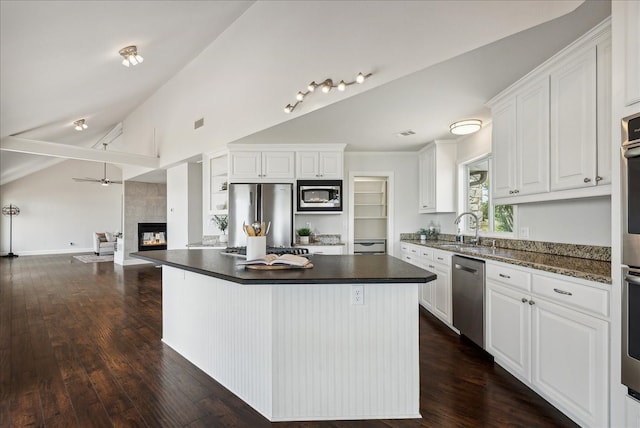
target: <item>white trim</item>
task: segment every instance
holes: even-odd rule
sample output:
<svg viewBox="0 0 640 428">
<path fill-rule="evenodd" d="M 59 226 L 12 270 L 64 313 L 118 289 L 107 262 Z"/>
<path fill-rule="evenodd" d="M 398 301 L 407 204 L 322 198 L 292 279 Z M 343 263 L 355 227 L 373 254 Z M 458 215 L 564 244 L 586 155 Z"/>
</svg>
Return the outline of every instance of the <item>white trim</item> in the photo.
<svg viewBox="0 0 640 428">
<path fill-rule="evenodd" d="M 125 266 L 136 265 L 148 264 L 152 264 L 154 263 L 145 260 L 139 259 L 124 259 L 121 264 L 119 260 L 114 260 L 114 264 Z"/>
<path fill-rule="evenodd" d="M 72 254 L 79 253 L 77 254 L 86 253 L 90 253 L 95 254 L 92 247 L 87 248 L 60 249 L 45 250 L 14 251 L 14 254 L 16 254 L 19 256 L 42 255 L 65 254 Z M 8 254 L 8 252 L 1 252 L 0 255 L 4 255 Z"/>
</svg>

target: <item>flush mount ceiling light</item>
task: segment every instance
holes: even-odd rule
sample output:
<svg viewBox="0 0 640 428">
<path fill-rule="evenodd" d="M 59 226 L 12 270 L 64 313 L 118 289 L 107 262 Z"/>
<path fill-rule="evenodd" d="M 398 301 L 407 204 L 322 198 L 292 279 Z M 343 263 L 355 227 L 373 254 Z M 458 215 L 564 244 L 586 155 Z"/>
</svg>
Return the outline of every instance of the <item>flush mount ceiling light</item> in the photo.
<svg viewBox="0 0 640 428">
<path fill-rule="evenodd" d="M 481 129 L 482 125 L 482 121 L 477 119 L 467 119 L 469 120 L 464 120 L 456 122 L 450 125 L 450 133 L 457 135 L 465 135 L 473 133 Z"/>
<path fill-rule="evenodd" d="M 78 131 L 82 131 L 88 128 L 88 126 L 85 122 L 85 119 L 80 119 L 78 120 L 73 122 L 75 126 L 75 128 L 74 129 Z"/>
<path fill-rule="evenodd" d="M 144 58 L 138 54 L 136 46 L 128 46 L 122 49 L 118 52 L 123 58 L 122 64 L 126 67 L 128 67 L 131 65 L 136 65 L 143 62 Z"/>
<path fill-rule="evenodd" d="M 296 102 L 293 104 L 288 104 L 284 109 L 284 113 L 290 113 L 301 103 L 307 95 L 313 92 L 318 88 L 325 94 L 330 92 L 333 88 L 337 88 L 340 91 L 344 91 L 346 87 L 355 84 L 362 84 L 366 79 L 372 75 L 372 73 L 364 74 L 359 72 L 354 81 L 346 82 L 342 79 L 336 86 L 333 81 L 334 80 L 328 78 L 320 83 L 313 81 L 308 85 L 306 91 L 299 91 L 296 95 Z"/>
</svg>

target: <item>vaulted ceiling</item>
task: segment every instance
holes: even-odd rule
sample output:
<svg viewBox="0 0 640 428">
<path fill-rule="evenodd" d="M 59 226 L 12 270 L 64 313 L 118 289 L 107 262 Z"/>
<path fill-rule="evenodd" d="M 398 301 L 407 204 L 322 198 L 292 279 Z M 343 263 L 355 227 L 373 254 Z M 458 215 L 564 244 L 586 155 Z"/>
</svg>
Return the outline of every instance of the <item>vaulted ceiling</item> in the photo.
<svg viewBox="0 0 640 428">
<path fill-rule="evenodd" d="M 446 137 L 450 121 L 470 117 L 491 120 L 483 103 L 609 15 L 610 6 L 607 1 L 579 1 L 551 2 L 545 1 L 495 2 L 371 2 L 378 7 L 386 6 L 391 13 L 372 12 L 368 2 L 309 2 L 308 6 L 326 6 L 328 27 L 323 29 L 323 16 L 302 16 L 299 7 L 287 17 L 304 29 L 304 20 L 312 21 L 308 34 L 300 31 L 290 34 L 291 48 L 298 50 L 301 41 L 316 49 L 313 60 L 301 55 L 300 60 L 335 65 L 375 51 L 375 71 L 385 78 L 373 82 L 356 96 L 339 98 L 339 102 L 304 101 L 310 113 L 291 115 L 237 141 L 268 143 L 298 142 L 303 134 L 307 143 L 349 141 L 351 150 L 411 150 L 431 139 Z M 56 143 L 83 148 L 95 147 L 107 139 L 117 137 L 120 123 L 135 109 L 227 31 L 240 17 L 256 4 L 247 1 L 6 1 L 0 2 L 0 138 L 5 149 L 12 137 L 49 142 L 53 154 Z M 0 185 L 50 163 L 48 155 L 2 150 L 0 161 Z M 266 66 L 261 70 L 243 70 L 241 54 L 236 64 L 226 64 L 237 69 L 237 81 L 226 84 L 241 86 L 243 79 L 259 79 L 265 83 L 287 80 L 280 68 Z M 138 67 L 125 68 L 120 64 L 118 49 L 134 43 L 147 61 Z M 361 6 L 362 19 L 340 20 L 340 6 Z M 267 21 L 249 30 L 264 37 L 287 29 L 271 27 Z M 358 38 L 358 45 L 346 44 L 344 49 L 334 43 L 317 53 L 317 47 L 339 38 Z M 73 120 L 85 118 L 90 127 L 84 132 L 73 131 Z M 397 143 L 393 134 L 411 128 L 417 134 Z M 540 22 L 527 21 L 535 9 Z M 261 93 L 241 94 L 249 101 Z M 371 26 L 375 22 L 377 37 L 372 36 Z M 465 9 L 472 9 L 473 16 L 464 15 Z M 272 2 L 282 8 L 288 3 Z M 463 16 L 457 16 L 451 11 L 458 10 Z M 496 28 L 486 29 L 492 21 Z M 125 161 L 112 157 L 111 162 Z"/>
</svg>

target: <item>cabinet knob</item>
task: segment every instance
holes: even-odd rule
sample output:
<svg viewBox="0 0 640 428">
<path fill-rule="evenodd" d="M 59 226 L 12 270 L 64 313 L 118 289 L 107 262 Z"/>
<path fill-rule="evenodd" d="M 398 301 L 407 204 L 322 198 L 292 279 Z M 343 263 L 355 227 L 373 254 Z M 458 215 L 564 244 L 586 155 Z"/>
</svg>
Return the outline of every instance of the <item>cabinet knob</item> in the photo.
<svg viewBox="0 0 640 428">
<path fill-rule="evenodd" d="M 513 194 L 514 192 L 515 191 L 511 190 L 510 189 L 509 194 Z"/>
<path fill-rule="evenodd" d="M 532 300 L 530 300 L 529 303 L 529 305 L 533 305 L 536 303 Z"/>
<path fill-rule="evenodd" d="M 517 194 L 519 193 L 519 190 L 515 189 L 517 190 L 514 190 L 514 193 Z"/>
<path fill-rule="evenodd" d="M 599 176 L 596 176 L 596 182 L 603 180 L 603 177 Z"/>
<path fill-rule="evenodd" d="M 529 301 L 527 299 L 523 297 L 521 300 L 523 303 L 527 303 Z"/>
<path fill-rule="evenodd" d="M 500 273 L 499 276 L 503 278 L 509 279 L 512 278 L 508 275 Z"/>
<path fill-rule="evenodd" d="M 587 183 L 591 182 L 591 179 L 587 177 L 585 177 L 583 181 L 585 182 L 583 183 Z"/>
</svg>

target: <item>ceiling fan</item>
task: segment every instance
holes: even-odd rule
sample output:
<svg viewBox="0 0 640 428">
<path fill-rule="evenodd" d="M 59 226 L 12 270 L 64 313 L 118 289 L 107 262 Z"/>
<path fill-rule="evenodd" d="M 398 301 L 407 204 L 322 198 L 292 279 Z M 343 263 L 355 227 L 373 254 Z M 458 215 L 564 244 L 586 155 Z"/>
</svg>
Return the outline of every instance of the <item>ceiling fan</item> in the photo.
<svg viewBox="0 0 640 428">
<path fill-rule="evenodd" d="M 108 179 L 106 175 L 106 170 L 107 164 L 105 161 L 104 165 L 104 169 L 103 178 L 99 179 L 95 178 L 91 178 L 87 177 L 83 178 L 71 178 L 75 181 L 80 182 L 95 182 L 99 183 L 104 186 L 107 186 L 111 184 L 122 184 L 122 181 L 112 180 Z M 106 151 L 107 145 L 107 143 L 103 143 L 104 150 Z"/>
</svg>

